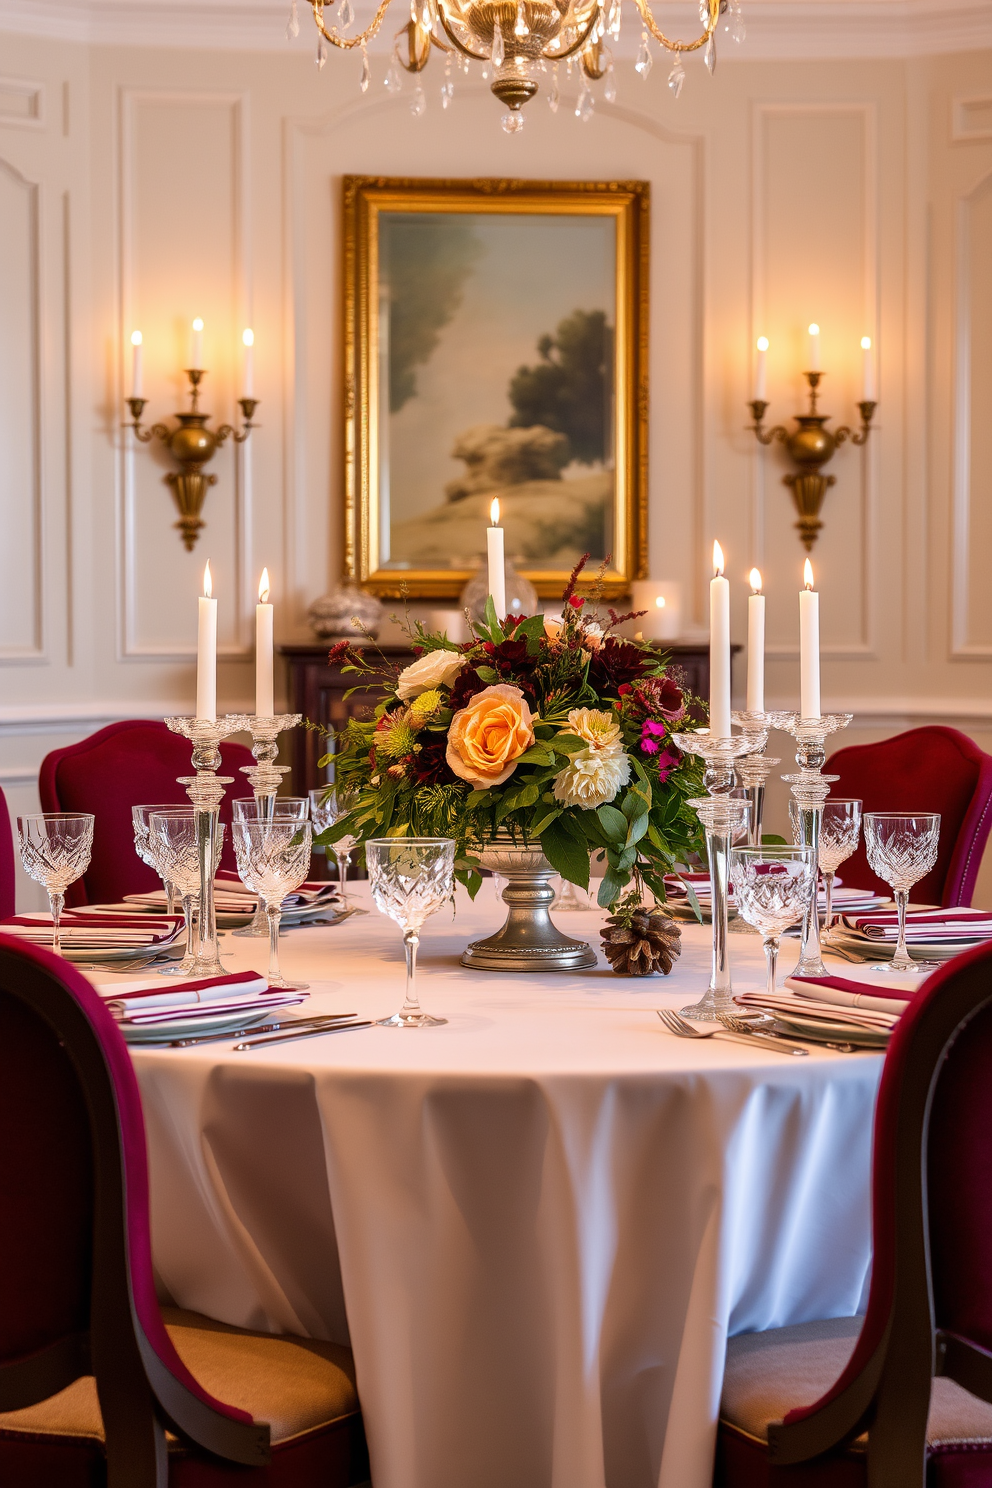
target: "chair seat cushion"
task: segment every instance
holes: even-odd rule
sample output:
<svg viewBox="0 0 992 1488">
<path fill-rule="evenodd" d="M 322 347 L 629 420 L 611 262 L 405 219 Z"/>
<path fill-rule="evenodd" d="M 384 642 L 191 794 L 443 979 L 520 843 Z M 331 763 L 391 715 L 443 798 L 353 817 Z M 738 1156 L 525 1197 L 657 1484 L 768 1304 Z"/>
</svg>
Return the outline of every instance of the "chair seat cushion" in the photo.
<svg viewBox="0 0 992 1488">
<path fill-rule="evenodd" d="M 769 1422 L 781 1420 L 790 1410 L 817 1401 L 837 1379 L 852 1354 L 863 1319 L 856 1317 L 818 1321 L 756 1334 L 745 1334 L 729 1339 L 721 1411 L 721 1438 L 717 1482 L 735 1488 L 768 1483 L 811 1482 L 828 1486 L 864 1482 L 866 1437 L 859 1438 L 833 1465 L 818 1463 L 816 1474 L 801 1467 L 768 1471 L 766 1448 Z M 934 1379 L 927 1436 L 935 1473 L 931 1475 L 938 1484 L 992 1483 L 992 1407 L 947 1378 Z"/>
<path fill-rule="evenodd" d="M 358 1406 L 351 1350 L 328 1342 L 259 1333 L 226 1325 L 191 1312 L 163 1307 L 163 1319 L 179 1355 L 196 1379 L 215 1397 L 249 1412 L 256 1421 L 269 1423 L 274 1457 L 323 1431 L 333 1423 L 357 1416 Z M 78 1443 L 102 1444 L 104 1433 L 94 1378 L 87 1375 L 46 1401 L 22 1410 L 0 1414 L 0 1464 L 3 1442 L 20 1436 L 49 1442 L 52 1438 L 72 1438 Z M 183 1450 L 170 1434 L 170 1451 Z"/>
</svg>

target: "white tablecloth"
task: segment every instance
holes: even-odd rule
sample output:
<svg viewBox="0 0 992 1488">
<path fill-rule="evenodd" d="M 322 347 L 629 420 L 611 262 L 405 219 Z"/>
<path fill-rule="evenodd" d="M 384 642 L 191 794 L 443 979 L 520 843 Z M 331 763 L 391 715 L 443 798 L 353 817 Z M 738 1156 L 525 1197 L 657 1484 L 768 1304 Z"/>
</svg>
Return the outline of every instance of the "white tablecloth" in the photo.
<svg viewBox="0 0 992 1488">
<path fill-rule="evenodd" d="M 708 1488 L 726 1336 L 857 1310 L 869 1262 L 868 1180 L 872 1111 L 881 1058 L 821 1052 L 799 1060 L 723 1042 L 691 1043 L 668 1036 L 653 1010 L 696 998 L 708 976 L 708 931 L 690 926 L 678 970 L 668 979 L 618 979 L 606 968 L 560 977 L 471 973 L 457 963 L 467 940 L 499 923 L 490 884 L 474 907 L 459 893 L 458 915 L 439 914 L 423 932 L 422 1002 L 450 1020 L 446 1027 L 415 1031 L 375 1028 L 236 1054 L 225 1043 L 184 1051 L 134 1050 L 149 1134 L 155 1260 L 163 1288 L 177 1303 L 238 1325 L 351 1341 L 377 1488 Z M 383 1017 L 401 1003 L 403 971 L 399 930 L 374 912 L 336 927 L 298 929 L 283 938 L 285 967 L 312 982 L 311 1008 Z M 730 943 L 738 990 L 762 984 L 760 940 L 734 935 Z M 264 943 L 224 936 L 221 950 L 230 967 L 265 966 Z M 599 912 L 562 916 L 569 931 L 598 940 Z"/>
</svg>

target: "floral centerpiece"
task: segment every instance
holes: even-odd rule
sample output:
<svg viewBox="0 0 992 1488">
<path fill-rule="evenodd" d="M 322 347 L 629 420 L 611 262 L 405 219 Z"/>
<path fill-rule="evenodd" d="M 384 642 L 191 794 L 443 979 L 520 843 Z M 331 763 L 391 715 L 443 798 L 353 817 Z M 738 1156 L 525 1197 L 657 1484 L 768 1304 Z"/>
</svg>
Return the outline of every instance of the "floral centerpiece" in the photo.
<svg viewBox="0 0 992 1488">
<path fill-rule="evenodd" d="M 597 899 L 605 907 L 640 902 L 643 884 L 664 901 L 664 874 L 690 853 L 704 850 L 698 820 L 687 800 L 702 793 L 701 764 L 674 748 L 672 734 L 694 726 L 683 689 L 667 671 L 667 659 L 648 644 L 624 639 L 614 632 L 632 616 L 608 611 L 605 624 L 592 617 L 589 602 L 575 593 L 581 560 L 564 591 L 561 617 L 497 618 L 491 599 L 484 620 L 473 625 L 472 639 L 460 647 L 417 623 L 410 632 L 418 658 L 400 672 L 341 641 L 329 655 L 358 678 L 356 685 L 380 694 L 371 719 L 351 719 L 338 737 L 333 761 L 339 785 L 359 792 L 352 812 L 315 840 L 328 845 L 347 835 L 361 842 L 386 835 L 447 836 L 456 840 L 456 875 L 474 897 L 480 885 L 479 853 L 497 838 L 539 844 L 545 856 L 562 878 L 587 889 L 591 853 L 605 854 L 606 868 Z"/>
</svg>

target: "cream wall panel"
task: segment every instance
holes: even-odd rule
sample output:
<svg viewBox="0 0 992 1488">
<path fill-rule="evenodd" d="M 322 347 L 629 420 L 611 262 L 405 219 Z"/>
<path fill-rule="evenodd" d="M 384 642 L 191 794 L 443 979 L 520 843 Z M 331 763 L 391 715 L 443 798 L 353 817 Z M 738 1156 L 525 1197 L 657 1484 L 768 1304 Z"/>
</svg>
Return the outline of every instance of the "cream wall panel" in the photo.
<svg viewBox="0 0 992 1488">
<path fill-rule="evenodd" d="M 953 656 L 992 658 L 992 589 L 989 584 L 989 570 L 992 553 L 992 421 L 989 417 L 992 400 L 992 178 L 987 176 L 958 206 L 958 242 L 955 470 L 954 475 L 953 619 Z"/>
<path fill-rule="evenodd" d="M 213 414 L 212 423 L 233 422 L 241 368 L 241 332 L 251 316 L 246 221 L 245 102 L 239 95 L 125 89 L 121 101 L 121 347 L 134 327 L 144 335 L 146 418 L 170 421 L 173 411 L 188 408 L 189 325 L 197 314 L 205 320 L 204 359 L 208 374 L 201 385 L 200 407 Z M 163 475 L 174 466 L 161 444 L 140 446 L 129 435 L 123 439 L 122 581 L 124 657 L 174 661 L 194 652 L 188 619 L 209 556 L 219 599 L 219 646 L 227 656 L 246 655 L 245 599 L 250 523 L 245 505 L 247 449 L 242 460 L 231 440 L 206 468 L 218 478 L 203 507 L 206 526 L 192 555 L 186 553 L 174 525 L 178 514 Z"/>
<path fill-rule="evenodd" d="M 3 542 L 0 546 L 0 661 L 39 660 L 43 653 L 42 489 L 41 305 L 40 300 L 42 276 L 38 186 L 0 158 L 0 447 L 4 452 L 0 470 L 0 506 L 4 512 Z"/>
</svg>

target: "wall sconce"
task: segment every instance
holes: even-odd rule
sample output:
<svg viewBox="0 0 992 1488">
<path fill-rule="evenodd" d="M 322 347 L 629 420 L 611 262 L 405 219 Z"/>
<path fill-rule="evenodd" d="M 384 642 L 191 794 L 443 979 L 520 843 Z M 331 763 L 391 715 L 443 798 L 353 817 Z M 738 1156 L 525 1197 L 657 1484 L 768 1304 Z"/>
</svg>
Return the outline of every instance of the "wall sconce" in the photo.
<svg viewBox="0 0 992 1488">
<path fill-rule="evenodd" d="M 776 440 L 783 443 L 797 470 L 783 477 L 783 483 L 791 488 L 799 519 L 796 525 L 805 548 L 811 552 L 823 524 L 819 516 L 827 489 L 836 483 L 836 476 L 820 473 L 840 445 L 848 440 L 861 447 L 867 441 L 876 404 L 874 396 L 874 362 L 870 338 L 864 337 L 861 343 L 863 354 L 863 399 L 858 404 L 861 416 L 860 430 L 856 432 L 845 425 L 832 432 L 824 427 L 830 415 L 819 415 L 817 407 L 818 389 L 822 374 L 819 363 L 819 326 L 814 323 L 809 326 L 809 359 L 811 370 L 804 373 L 810 389 L 810 405 L 807 413 L 793 416 L 798 428 L 792 432 L 780 425 L 764 431 L 763 419 L 769 405 L 765 398 L 765 360 L 769 343 L 766 337 L 758 338 L 755 374 L 755 396 L 750 405 L 754 422 L 750 427 L 762 445 L 767 446 Z"/>
<path fill-rule="evenodd" d="M 142 335 L 135 331 L 131 338 L 133 350 L 132 395 L 127 400 L 132 419 L 130 426 L 140 443 L 148 443 L 155 437 L 164 444 L 180 469 L 167 475 L 180 514 L 179 527 L 187 551 L 192 551 L 205 524 L 201 514 L 208 488 L 217 482 L 217 476 L 202 469 L 230 436 L 239 444 L 246 442 L 254 425 L 252 419 L 259 402 L 252 396 L 253 352 L 254 335 L 246 329 L 243 339 L 245 348 L 244 369 L 246 395 L 239 400 L 244 422 L 240 431 L 225 423 L 214 431 L 206 426 L 211 415 L 199 412 L 199 386 L 206 373 L 201 369 L 203 321 L 198 319 L 193 324 L 190 360 L 194 365 L 185 372 L 190 384 L 190 410 L 175 414 L 179 425 L 173 429 L 159 422 L 146 430 L 141 427 L 141 416 L 147 401 L 142 396 Z"/>
</svg>

